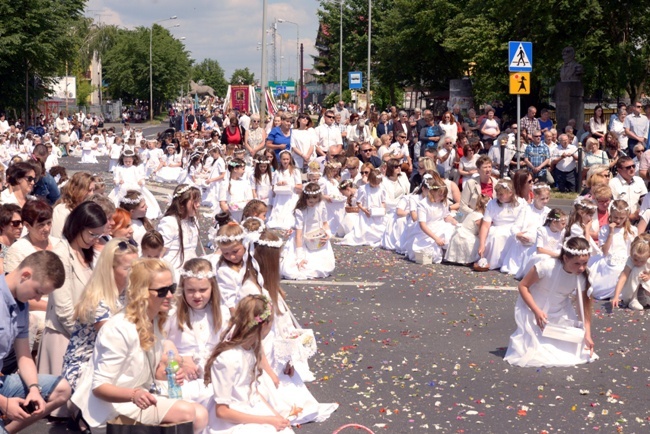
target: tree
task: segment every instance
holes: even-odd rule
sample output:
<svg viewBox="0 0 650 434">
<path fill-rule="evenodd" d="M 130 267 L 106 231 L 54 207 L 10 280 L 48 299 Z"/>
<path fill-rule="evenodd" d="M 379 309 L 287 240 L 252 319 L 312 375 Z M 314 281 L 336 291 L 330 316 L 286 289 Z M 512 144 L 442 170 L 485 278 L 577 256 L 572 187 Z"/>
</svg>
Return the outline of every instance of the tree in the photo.
<svg viewBox="0 0 650 434">
<path fill-rule="evenodd" d="M 0 2 L 0 84 L 0 102 L 7 108 L 18 110 L 25 108 L 25 103 L 33 107 L 36 101 L 47 94 L 48 79 L 65 70 L 65 64 L 74 60 L 77 51 L 74 45 L 74 40 L 63 29 L 69 28 L 73 22 L 81 17 L 86 0 L 53 1 L 49 0 L 13 0 Z M 45 86 L 34 86 L 40 81 Z M 26 91 L 30 95 L 26 102 Z"/>
<path fill-rule="evenodd" d="M 228 84 L 224 75 L 224 71 L 217 60 L 209 59 L 205 59 L 200 63 L 193 66 L 191 75 L 192 79 L 196 82 L 203 80 L 204 84 L 212 87 L 217 95 L 225 95 Z"/>
<path fill-rule="evenodd" d="M 236 69 L 231 76 L 230 83 L 236 85 L 236 84 L 251 85 L 255 85 L 255 80 L 254 73 L 250 72 L 249 68 L 247 67 L 243 69 Z"/>
<path fill-rule="evenodd" d="M 108 90 L 114 98 L 121 98 L 131 102 L 137 99 L 149 101 L 149 76 L 150 71 L 149 58 L 150 28 L 140 27 L 134 30 L 119 30 L 114 44 L 103 57 L 104 78 L 108 83 Z M 168 30 L 158 25 L 154 25 L 152 29 L 153 33 L 152 54 L 152 68 L 154 108 L 160 107 L 161 103 L 176 98 L 183 84 L 187 83 L 190 76 L 191 61 L 188 53 L 180 41 L 172 37 Z"/>
</svg>

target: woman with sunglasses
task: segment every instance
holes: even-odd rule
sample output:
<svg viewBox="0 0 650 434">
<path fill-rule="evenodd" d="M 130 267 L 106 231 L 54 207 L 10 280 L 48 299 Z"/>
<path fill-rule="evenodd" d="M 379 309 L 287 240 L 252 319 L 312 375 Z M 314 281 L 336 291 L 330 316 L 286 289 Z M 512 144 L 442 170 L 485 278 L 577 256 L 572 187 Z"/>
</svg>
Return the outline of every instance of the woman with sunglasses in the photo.
<svg viewBox="0 0 650 434">
<path fill-rule="evenodd" d="M 19 206 L 15 204 L 4 204 L 0 206 L 0 272 L 4 273 L 4 261 L 8 250 L 20 236 L 21 232 L 23 228 L 23 224 L 20 212 L 21 210 Z"/>
<path fill-rule="evenodd" d="M 63 359 L 63 376 L 69 383 L 74 393 L 78 382 L 93 354 L 97 334 L 106 321 L 122 309 L 125 302 L 125 294 L 131 263 L 138 258 L 138 249 L 123 238 L 114 238 L 106 244 L 99 256 L 92 275 L 74 310 L 73 318 L 75 323 L 68 346 Z M 76 418 L 78 424 L 81 417 L 81 412 Z"/>
<path fill-rule="evenodd" d="M 167 318 L 176 286 L 173 282 L 173 271 L 167 262 L 156 259 L 139 259 L 132 264 L 126 295 L 127 304 L 124 310 L 111 317 L 102 327 L 97 335 L 94 352 L 88 367 L 90 375 L 84 376 L 78 384 L 72 400 L 79 408 L 91 427 L 103 425 L 116 414 L 126 416 L 147 425 L 174 424 L 193 422 L 195 433 L 201 432 L 207 424 L 208 414 L 204 406 L 179 399 L 172 399 L 162 396 L 161 385 L 167 384 L 165 370 L 169 350 L 179 359 L 178 352 L 173 344 L 162 337 L 163 325 Z M 182 367 L 176 374 L 176 381 L 183 384 L 184 374 Z"/>
<path fill-rule="evenodd" d="M 33 166 L 25 162 L 19 162 L 9 166 L 6 172 L 6 180 L 8 184 L 8 188 L 3 191 L 0 195 L 0 203 L 5 204 L 12 203 L 22 207 L 29 198 L 29 196 L 33 189 L 36 181 L 36 173 Z"/>
<path fill-rule="evenodd" d="M 75 325 L 74 316 L 74 308 L 83 293 L 84 289 L 92 274 L 92 264 L 95 252 L 94 246 L 106 231 L 107 218 L 103 209 L 96 203 L 88 201 L 82 203 L 73 210 L 66 220 L 63 230 L 61 241 L 53 250 L 61 259 L 64 265 L 66 276 L 64 285 L 49 296 L 42 342 L 38 359 L 38 372 L 60 376 L 63 363 L 63 357 Z M 55 417 L 65 417 L 64 409 Z"/>
<path fill-rule="evenodd" d="M 261 126 L 260 118 L 259 114 L 253 114 L 251 117 L 251 122 L 249 128 L 245 132 L 244 146 L 248 152 L 248 155 L 252 158 L 265 147 L 266 131 Z"/>
</svg>

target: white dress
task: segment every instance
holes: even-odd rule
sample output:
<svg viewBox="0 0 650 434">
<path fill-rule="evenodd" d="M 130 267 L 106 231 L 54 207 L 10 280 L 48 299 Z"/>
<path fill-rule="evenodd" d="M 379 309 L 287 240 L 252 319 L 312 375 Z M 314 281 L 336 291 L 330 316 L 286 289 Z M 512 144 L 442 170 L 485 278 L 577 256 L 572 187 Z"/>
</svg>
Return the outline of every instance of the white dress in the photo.
<svg viewBox="0 0 650 434">
<path fill-rule="evenodd" d="M 253 383 L 253 371 L 256 362 L 254 353 L 241 347 L 236 347 L 219 354 L 211 368 L 212 385 L 215 405 L 226 405 L 232 409 L 247 414 L 261 416 L 275 416 L 275 412 L 266 404 L 274 405 L 278 400 L 273 396 L 275 387 L 267 373 L 263 371 L 259 378 Z M 274 434 L 278 432 L 271 424 L 233 424 L 217 417 L 215 411 L 211 411 L 209 415 L 208 433 L 213 434 Z M 286 417 L 291 410 L 273 406 L 274 410 Z M 290 427 L 279 432 L 283 434 L 295 433 Z"/>
<path fill-rule="evenodd" d="M 503 204 L 499 204 L 498 199 L 493 199 L 488 202 L 484 216 L 483 221 L 491 223 L 486 239 L 484 255 L 488 262 L 489 269 L 498 269 L 502 266 L 505 255 L 504 248 L 508 239 L 511 235 L 511 228 L 516 219 L 518 213 L 522 207 L 521 203 L 516 209 L 511 203 Z"/>
<path fill-rule="evenodd" d="M 296 168 L 292 171 L 279 169 L 273 173 L 273 180 L 274 192 L 273 207 L 267 223 L 268 228 L 287 230 L 293 228 L 295 224 L 293 212 L 299 196 L 295 191 L 295 186 L 303 184 L 300 172 Z M 289 189 L 286 191 L 275 191 L 275 188 L 281 180 Z M 285 190 L 285 186 L 281 188 Z"/>
<path fill-rule="evenodd" d="M 372 247 L 378 247 L 386 227 L 384 217 L 386 215 L 368 216 L 360 210 L 358 214 L 358 219 L 352 231 L 347 234 L 341 243 L 343 245 L 355 246 L 368 245 Z M 387 191 L 380 185 L 377 187 L 372 187 L 369 183 L 358 189 L 358 193 L 357 203 L 361 203 L 364 208 L 368 210 L 384 208 L 387 198 Z"/>
<path fill-rule="evenodd" d="M 150 191 L 145 187 L 145 175 L 143 165 L 126 167 L 117 165 L 114 169 L 114 179 L 115 185 L 114 189 L 110 192 L 108 197 L 118 206 L 121 198 L 125 196 L 128 190 L 135 190 L 140 192 L 147 205 L 146 217 L 149 219 L 156 219 L 160 217 L 161 213 L 160 207 L 156 199 Z M 142 186 L 138 185 L 140 181 L 144 184 Z"/>
<path fill-rule="evenodd" d="M 80 163 L 94 164 L 98 163 L 95 153 L 93 148 L 97 146 L 91 141 L 84 141 L 80 143 L 82 151 Z"/>
<path fill-rule="evenodd" d="M 402 195 L 399 199 L 395 207 L 394 211 L 386 216 L 386 229 L 382 237 L 381 243 L 381 247 L 388 250 L 395 250 L 399 242 L 399 240 L 407 225 L 408 219 L 411 219 L 408 215 L 409 204 L 409 195 Z M 396 214 L 398 210 L 404 211 L 408 214 L 400 217 Z"/>
<path fill-rule="evenodd" d="M 305 130 L 295 129 L 292 131 L 291 140 L 291 155 L 295 162 L 297 168 L 304 168 L 305 162 L 302 157 L 297 155 L 294 150 L 299 150 L 303 154 L 307 152 L 310 146 L 312 147 L 312 152 L 309 160 L 307 163 L 314 160 L 316 155 L 316 146 L 318 142 L 318 138 L 313 127 Z"/>
<path fill-rule="evenodd" d="M 306 246 L 305 239 L 305 235 L 323 228 L 323 224 L 327 222 L 327 211 L 323 200 L 313 207 L 307 207 L 305 210 L 295 209 L 295 229 L 302 229 L 304 258 L 307 262 L 303 267 L 298 268 L 297 264 L 303 259 L 296 249 L 295 232 L 293 233 L 283 249 L 281 265 L 281 273 L 284 278 L 295 280 L 300 280 L 327 277 L 332 273 L 335 267 L 335 259 L 333 250 L 329 239 L 324 246 L 316 250 L 311 250 Z"/>
<path fill-rule="evenodd" d="M 522 265 L 516 275 L 516 279 L 522 279 L 534 265 L 542 260 L 550 258 L 550 256 L 546 254 L 537 252 L 537 248 L 542 248 L 559 254 L 562 248 L 563 234 L 563 230 L 554 233 L 549 226 L 543 226 L 537 229 L 535 246 L 534 250 L 527 251 L 522 261 Z"/>
<path fill-rule="evenodd" d="M 215 210 L 219 208 L 219 201 L 220 189 L 223 184 L 225 176 L 221 180 L 215 181 L 208 184 L 202 198 L 202 204 L 206 206 L 212 206 Z M 219 156 L 217 160 L 213 161 L 209 174 L 207 178 L 210 179 L 217 178 L 226 172 L 225 160 Z"/>
<path fill-rule="evenodd" d="M 183 240 L 184 258 L 181 262 L 179 230 L 178 222 L 175 216 L 165 216 L 160 221 L 158 225 L 158 230 L 161 234 L 163 238 L 166 251 L 162 258 L 171 263 L 175 271 L 176 276 L 178 279 L 178 272 L 181 268 L 184 262 L 196 257 L 196 251 L 199 241 L 199 231 L 197 226 L 193 219 L 183 219 L 179 221 L 183 232 Z"/>
<path fill-rule="evenodd" d="M 167 183 L 177 183 L 178 179 L 181 174 L 183 170 L 182 166 L 173 167 L 165 166 L 160 169 L 157 173 L 155 178 L 157 182 Z M 172 154 L 174 155 L 166 154 L 161 160 L 168 164 L 177 164 L 182 162 L 182 154 Z"/>
<path fill-rule="evenodd" d="M 520 295 L 515 305 L 515 320 L 518 328 L 510 337 L 510 341 L 504 360 L 513 365 L 524 367 L 537 367 L 572 366 L 590 361 L 589 351 L 584 349 L 584 343 L 577 344 L 549 338 L 542 336 L 542 331 L 536 323 L 535 316 Z M 537 263 L 535 267 L 540 280 L 530 287 L 530 292 L 537 306 L 547 314 L 549 322 L 557 324 L 562 322 L 579 320 L 579 315 L 571 302 L 575 297 L 577 287 L 586 288 L 585 276 L 572 275 L 564 271 L 562 261 L 550 258 Z M 583 348 L 577 355 L 577 345 Z"/>
<path fill-rule="evenodd" d="M 612 242 L 607 255 L 601 253 L 591 257 L 589 263 L 589 280 L 590 282 L 589 295 L 598 300 L 607 299 L 613 296 L 618 279 L 629 257 L 630 247 L 632 242 L 637 234 L 637 227 L 631 226 L 631 233 L 625 236 L 625 228 L 615 228 L 613 231 Z M 609 225 L 605 225 L 600 228 L 599 235 L 599 244 L 602 248 L 609 235 L 610 231 Z"/>
<path fill-rule="evenodd" d="M 447 261 L 460 264 L 467 264 L 476 262 L 479 258 L 478 251 L 478 232 L 483 218 L 483 214 L 477 211 L 473 211 L 466 216 L 462 223 L 457 225 L 455 231 L 452 235 L 447 248 L 444 259 Z"/>
<path fill-rule="evenodd" d="M 109 173 L 113 173 L 114 169 L 117 165 L 122 151 L 123 146 L 120 144 L 116 144 L 114 143 L 109 146 Z"/>
<path fill-rule="evenodd" d="M 332 198 L 332 202 L 325 202 L 325 206 L 327 211 L 328 222 L 332 233 L 334 236 L 341 237 L 345 235 L 342 224 L 345 217 L 345 207 L 347 202 L 347 198 L 343 196 L 338 188 L 338 182 L 336 179 L 330 180 L 322 177 L 324 194 Z"/>
<path fill-rule="evenodd" d="M 229 310 L 224 305 L 220 306 L 222 321 L 221 325 L 215 334 L 212 313 L 212 305 L 210 301 L 203 309 L 198 310 L 189 308 L 189 317 L 192 328 L 191 330 L 184 324 L 182 330 L 178 325 L 178 317 L 176 311 L 171 311 L 165 324 L 166 338 L 174 343 L 180 356 L 191 357 L 198 368 L 199 378 L 192 381 L 187 381 L 182 385 L 183 399 L 198 402 L 209 409 L 210 399 L 213 395 L 210 387 L 204 385 L 203 380 L 204 376 L 203 369 L 207 360 L 220 340 L 222 333 L 226 329 L 231 315 Z"/>
<path fill-rule="evenodd" d="M 132 221 L 133 237 L 132 235 L 133 240 L 137 242 L 139 247 L 140 246 L 141 246 L 142 239 L 143 237 L 146 233 L 147 232 L 142 221 L 139 219 L 132 219 Z"/>
<path fill-rule="evenodd" d="M 151 176 L 158 168 L 162 159 L 164 158 L 164 154 L 161 148 L 155 148 L 153 149 L 147 149 L 143 151 L 141 155 L 145 169 L 145 177 L 150 178 Z"/>
<path fill-rule="evenodd" d="M 254 191 L 258 199 L 265 203 L 268 208 L 272 195 L 272 177 L 266 174 L 262 174 L 259 182 L 257 182 L 253 173 L 248 179 L 249 179 L 250 188 Z"/>
<path fill-rule="evenodd" d="M 381 247 L 386 249 L 393 250 L 395 241 L 392 233 L 394 224 L 397 219 L 396 213 L 398 204 L 401 198 L 409 194 L 410 185 L 405 175 L 400 174 L 395 182 L 386 177 L 382 181 L 382 187 L 387 191 L 385 224 L 386 229 L 382 237 Z"/>
<path fill-rule="evenodd" d="M 410 246 L 420 230 L 419 223 L 417 220 L 413 220 L 411 213 L 414 212 L 417 214 L 418 205 L 422 197 L 414 194 L 408 197 L 408 206 L 406 210 L 408 214 L 406 218 L 407 221 L 405 227 L 396 244 L 395 248 L 395 252 L 401 254 L 406 255 L 408 246 Z"/>
<path fill-rule="evenodd" d="M 216 269 L 216 276 L 220 292 L 222 305 L 230 309 L 234 309 L 238 300 L 238 295 L 241 290 L 246 269 L 246 267 L 242 266 L 239 271 L 236 270 L 231 267 L 224 261 L 220 266 L 216 267 L 219 257 L 215 257 L 216 261 L 215 265 Z"/>
<path fill-rule="evenodd" d="M 220 191 L 219 201 L 227 203 L 230 214 L 235 221 L 241 221 L 244 208 L 249 201 L 253 199 L 252 190 L 249 182 L 246 178 L 241 178 L 236 180 L 228 178 L 224 182 Z"/>
<path fill-rule="evenodd" d="M 406 247 L 407 251 L 407 257 L 411 260 L 415 260 L 415 254 L 419 252 L 426 252 L 431 254 L 433 263 L 440 263 L 443 258 L 443 251 L 448 245 L 448 243 L 454 231 L 454 225 L 445 221 L 445 218 L 450 217 L 449 206 L 439 202 L 431 202 L 428 197 L 422 199 L 419 203 L 417 208 L 418 216 L 418 227 L 420 230 L 416 235 L 411 245 Z M 419 226 L 420 223 L 424 223 L 435 235 L 443 240 L 444 246 L 439 246 L 429 235 L 425 234 Z"/>
<path fill-rule="evenodd" d="M 544 223 L 547 215 L 550 210 L 547 206 L 539 209 L 532 203 L 523 207 L 519 213 L 515 222 L 511 227 L 511 236 L 508 240 L 504 249 L 505 253 L 500 271 L 512 275 L 516 275 L 523 264 L 522 259 L 526 254 L 530 255 L 536 248 L 535 243 L 537 231 Z M 516 234 L 523 232 L 530 242 L 524 244 L 516 238 Z"/>
</svg>

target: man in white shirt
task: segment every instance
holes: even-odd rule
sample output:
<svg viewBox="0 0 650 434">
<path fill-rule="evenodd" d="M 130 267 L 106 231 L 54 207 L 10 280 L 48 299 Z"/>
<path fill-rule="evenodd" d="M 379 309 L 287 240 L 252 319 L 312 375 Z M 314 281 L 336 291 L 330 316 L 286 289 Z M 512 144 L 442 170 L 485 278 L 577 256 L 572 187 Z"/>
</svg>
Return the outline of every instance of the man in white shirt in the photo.
<svg viewBox="0 0 650 434">
<path fill-rule="evenodd" d="M 553 155 L 553 153 L 556 149 L 558 147 L 557 143 L 554 142 L 553 138 L 553 134 L 550 130 L 545 132 L 544 133 L 544 143 L 548 146 L 550 154 Z"/>
<path fill-rule="evenodd" d="M 64 116 L 64 112 L 60 110 L 58 117 L 55 122 L 55 127 L 59 133 L 59 144 L 64 146 L 67 155 L 70 155 L 69 147 L 70 139 L 69 135 L 70 131 L 70 125 L 67 118 Z"/>
<path fill-rule="evenodd" d="M 334 155 L 338 155 L 342 152 L 343 142 L 339 126 L 334 123 L 335 114 L 332 110 L 327 110 L 324 116 L 325 123 L 317 127 L 315 130 L 318 141 L 316 148 L 317 156 L 325 156 L 331 147 L 338 147 L 335 151 Z"/>
<path fill-rule="evenodd" d="M 247 131 L 249 130 L 251 119 L 246 112 L 242 112 L 242 114 L 239 119 L 239 125 L 241 126 Z"/>
<path fill-rule="evenodd" d="M 628 156 L 623 156 L 618 159 L 616 165 L 618 175 L 609 181 L 609 185 L 612 191 L 612 198 L 616 200 L 625 200 L 628 204 L 630 208 L 630 219 L 633 223 L 639 218 L 639 200 L 646 195 L 648 191 L 643 180 L 639 177 L 634 175 L 636 170 L 636 166 L 632 158 Z"/>
<path fill-rule="evenodd" d="M 0 134 L 3 134 L 8 132 L 10 128 L 7 120 L 4 113 L 0 113 Z"/>
<path fill-rule="evenodd" d="M 441 176 L 447 179 L 451 179 L 452 175 L 452 169 L 454 168 L 454 164 L 457 155 L 453 145 L 452 137 L 445 137 L 441 147 L 438 150 L 438 170 Z"/>
<path fill-rule="evenodd" d="M 569 143 L 569 137 L 565 134 L 561 134 L 558 138 L 558 145 L 551 153 L 551 164 L 554 169 L 553 175 L 560 192 L 571 192 L 575 191 L 576 185 L 576 164 L 578 157 L 577 147 Z"/>
</svg>

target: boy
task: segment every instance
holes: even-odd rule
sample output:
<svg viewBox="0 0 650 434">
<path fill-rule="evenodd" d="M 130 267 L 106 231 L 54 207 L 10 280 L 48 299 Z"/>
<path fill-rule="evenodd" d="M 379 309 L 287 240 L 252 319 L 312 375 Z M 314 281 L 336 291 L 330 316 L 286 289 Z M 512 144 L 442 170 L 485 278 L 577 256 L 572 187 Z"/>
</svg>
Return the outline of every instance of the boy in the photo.
<svg viewBox="0 0 650 434">
<path fill-rule="evenodd" d="M 16 269 L 5 276 L 0 276 L 0 369 L 2 368 L 3 360 L 13 345 L 15 351 L 19 372 L 0 378 L 0 411 L 2 415 L 0 422 L 0 433 L 15 433 L 48 415 L 57 408 L 65 404 L 70 397 L 71 390 L 67 381 L 61 377 L 49 375 L 38 375 L 29 344 L 29 300 L 38 301 L 43 296 L 51 293 L 63 285 L 65 278 L 65 270 L 59 257 L 51 251 L 38 251 L 26 257 Z"/>
</svg>

